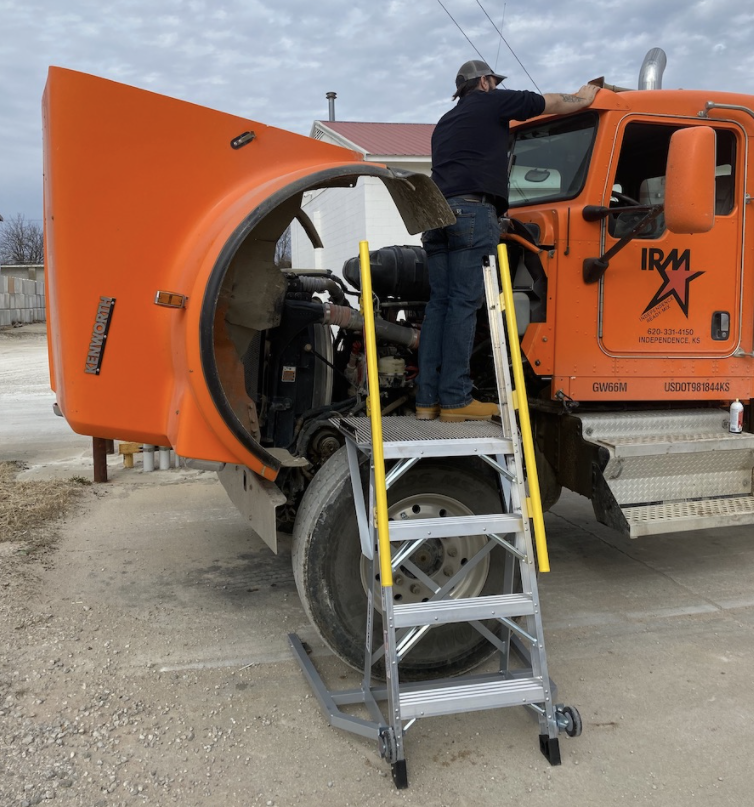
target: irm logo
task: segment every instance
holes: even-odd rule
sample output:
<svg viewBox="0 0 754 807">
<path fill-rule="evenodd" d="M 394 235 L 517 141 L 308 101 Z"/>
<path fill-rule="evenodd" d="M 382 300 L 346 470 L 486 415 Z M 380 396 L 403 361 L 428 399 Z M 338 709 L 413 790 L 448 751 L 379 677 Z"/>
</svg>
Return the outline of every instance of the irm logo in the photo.
<svg viewBox="0 0 754 807">
<path fill-rule="evenodd" d="M 642 251 L 641 258 L 641 267 L 642 271 L 656 270 L 664 281 L 642 313 L 646 313 L 667 299 L 673 297 L 678 303 L 684 315 L 688 318 L 689 306 L 689 283 L 704 274 L 703 271 L 691 273 L 690 260 L 690 249 L 685 249 L 681 254 L 675 247 L 666 256 L 662 249 L 645 247 Z"/>
<path fill-rule="evenodd" d="M 679 255 L 678 249 L 672 249 L 666 257 L 662 249 L 656 248 L 645 248 L 642 249 L 642 270 L 655 270 L 660 271 L 667 270 L 669 266 L 673 271 L 677 271 L 681 270 L 690 271 L 690 249 L 685 250 Z"/>
</svg>

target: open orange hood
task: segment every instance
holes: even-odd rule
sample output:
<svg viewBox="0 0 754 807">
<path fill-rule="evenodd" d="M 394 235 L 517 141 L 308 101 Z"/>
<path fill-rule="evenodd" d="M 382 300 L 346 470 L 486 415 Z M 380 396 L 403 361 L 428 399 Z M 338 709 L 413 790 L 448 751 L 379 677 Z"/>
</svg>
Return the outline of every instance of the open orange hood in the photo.
<svg viewBox="0 0 754 807">
<path fill-rule="evenodd" d="M 376 176 L 386 184 L 411 233 L 448 223 L 448 207 L 428 177 L 394 171 L 362 160 L 360 154 L 252 121 L 70 70 L 51 67 L 44 96 L 44 171 L 48 320 L 52 385 L 65 418 L 77 433 L 173 446 L 183 456 L 246 465 L 267 478 L 274 478 L 280 465 L 254 438 L 254 414 L 244 388 L 241 356 L 255 333 L 278 324 L 284 278 L 273 262 L 275 243 L 299 212 L 303 192 L 314 188 L 353 185 L 360 175 Z"/>
</svg>

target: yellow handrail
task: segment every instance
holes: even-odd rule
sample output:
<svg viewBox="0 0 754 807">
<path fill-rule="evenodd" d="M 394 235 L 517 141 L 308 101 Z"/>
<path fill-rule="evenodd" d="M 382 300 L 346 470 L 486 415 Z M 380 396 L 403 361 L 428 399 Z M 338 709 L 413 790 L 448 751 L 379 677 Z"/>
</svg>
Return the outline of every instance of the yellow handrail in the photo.
<svg viewBox="0 0 754 807">
<path fill-rule="evenodd" d="M 541 499 L 528 405 L 513 297 L 507 249 L 503 243 L 498 248 L 498 262 L 501 279 L 510 353 L 516 394 L 515 399 L 517 406 L 529 487 L 529 496 L 539 570 L 547 573 L 550 569 Z"/>
<path fill-rule="evenodd" d="M 389 532 L 381 413 L 379 393 L 379 383 L 370 263 L 368 241 L 361 241 L 359 247 L 361 282 L 361 311 L 364 321 L 364 334 L 366 350 L 369 395 L 367 401 L 367 409 L 371 423 L 372 445 L 372 459 L 374 466 L 374 477 L 377 530 L 378 534 L 380 565 L 380 582 L 382 587 L 392 587 L 393 581 Z"/>
</svg>

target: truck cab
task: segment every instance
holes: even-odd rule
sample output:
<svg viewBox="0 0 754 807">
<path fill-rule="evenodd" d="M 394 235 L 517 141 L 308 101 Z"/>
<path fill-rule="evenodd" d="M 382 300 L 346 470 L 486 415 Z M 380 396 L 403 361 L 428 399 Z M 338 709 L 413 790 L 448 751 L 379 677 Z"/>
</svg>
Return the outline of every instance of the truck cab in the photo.
<svg viewBox="0 0 754 807">
<path fill-rule="evenodd" d="M 538 391 L 536 427 L 548 478 L 591 498 L 599 520 L 633 536 L 719 525 L 751 517 L 751 438 L 728 433 L 727 407 L 736 398 L 747 405 L 752 396 L 754 348 L 754 283 L 751 249 L 746 250 L 747 156 L 754 98 L 714 93 L 650 90 L 600 94 L 589 111 L 559 119 L 546 118 L 516 127 L 513 134 L 510 216 L 523 224 L 539 249 L 534 274 L 540 288 L 535 298 L 539 313 L 527 327 L 521 344 L 531 369 L 529 394 Z M 710 209 L 706 224 L 693 228 L 673 225 L 667 192 L 693 175 L 694 181 L 681 192 L 680 205 L 692 208 L 701 204 Z M 710 142 L 704 159 L 686 143 L 676 152 L 676 176 L 670 176 L 669 162 L 674 138 L 703 133 Z M 534 289 L 519 246 L 515 251 L 524 295 Z M 542 287 L 546 284 L 546 311 L 542 314 Z"/>
</svg>

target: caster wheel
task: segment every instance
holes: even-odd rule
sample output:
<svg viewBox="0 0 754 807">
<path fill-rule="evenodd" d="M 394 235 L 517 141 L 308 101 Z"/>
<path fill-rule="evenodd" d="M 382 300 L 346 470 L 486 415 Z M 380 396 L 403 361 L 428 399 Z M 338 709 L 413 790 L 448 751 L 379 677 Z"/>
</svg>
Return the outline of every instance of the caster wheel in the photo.
<svg viewBox="0 0 754 807">
<path fill-rule="evenodd" d="M 575 707 L 569 706 L 564 706 L 561 711 L 561 713 L 567 720 L 565 731 L 568 737 L 577 737 L 581 735 L 582 731 L 582 721 L 579 712 Z"/>
</svg>

